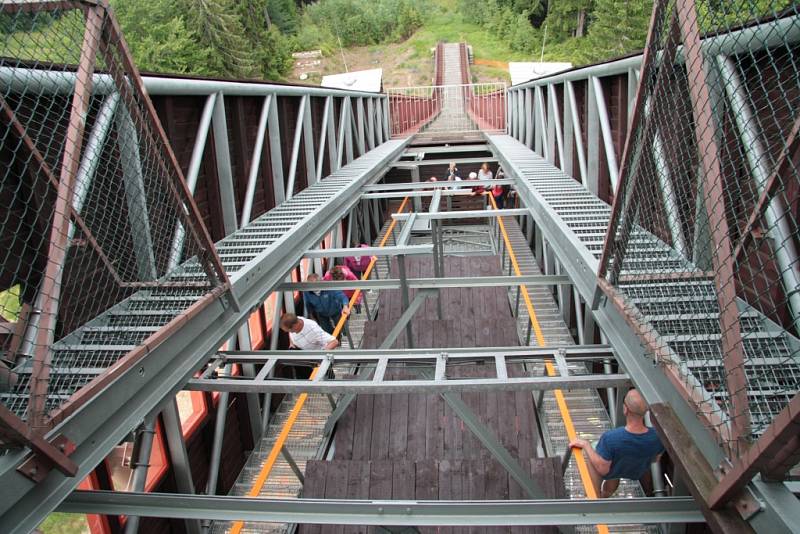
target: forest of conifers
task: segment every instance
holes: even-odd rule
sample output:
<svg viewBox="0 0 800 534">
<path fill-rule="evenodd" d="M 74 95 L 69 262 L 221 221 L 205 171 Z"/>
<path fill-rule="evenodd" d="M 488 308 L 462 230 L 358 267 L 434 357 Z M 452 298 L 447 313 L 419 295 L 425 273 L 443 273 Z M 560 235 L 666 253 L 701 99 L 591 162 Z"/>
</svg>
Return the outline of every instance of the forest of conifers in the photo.
<svg viewBox="0 0 800 534">
<path fill-rule="evenodd" d="M 291 52 L 319 48 L 327 55 L 336 53 L 339 48 L 401 42 L 426 25 L 434 12 L 476 24 L 516 59 L 566 61 L 579 65 L 600 61 L 638 50 L 644 46 L 653 2 L 649 0 L 319 0 L 315 2 L 300 0 L 111 0 L 137 64 L 144 71 L 254 79 L 283 80 L 292 68 Z M 725 0 L 698 0 L 698 11 L 713 11 L 719 23 L 741 23 L 755 16 L 771 15 L 791 0 L 755 0 L 752 13 L 727 13 Z M 6 19 L 0 18 L 0 33 L 19 32 L 47 32 L 47 25 L 58 25 L 58 18 L 39 17 L 32 28 L 19 27 L 19 19 L 11 29 Z M 509 57 L 482 58 L 505 62 Z"/>
</svg>

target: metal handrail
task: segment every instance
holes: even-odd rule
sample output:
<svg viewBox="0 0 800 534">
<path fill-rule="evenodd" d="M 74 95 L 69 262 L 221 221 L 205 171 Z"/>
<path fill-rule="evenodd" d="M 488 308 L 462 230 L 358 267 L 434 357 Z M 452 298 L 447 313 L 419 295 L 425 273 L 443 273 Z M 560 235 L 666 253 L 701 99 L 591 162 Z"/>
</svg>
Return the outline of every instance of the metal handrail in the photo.
<svg viewBox="0 0 800 534">
<path fill-rule="evenodd" d="M 582 454 L 576 454 L 575 459 L 587 498 L 595 500 L 599 497 L 594 487 L 586 459 Z M 567 435 L 570 441 L 576 440 L 577 435 L 567 403 L 561 390 L 553 390 L 555 398 L 562 417 Z M 529 316 L 530 321 L 539 346 L 546 346 L 546 341 L 539 323 L 529 294 L 526 285 L 521 284 L 520 288 Z M 502 217 L 497 217 L 497 223 L 516 276 L 521 276 L 522 274 Z M 548 376 L 556 376 L 555 366 L 550 362 L 545 362 L 545 369 Z M 597 525 L 598 534 L 609 534 L 608 526 L 601 524 Z M 492 194 L 485 193 L 488 197 L 493 210 L 499 210 Z M 562 469 L 564 469 L 564 464 L 569 462 L 567 457 L 562 462 Z"/>
</svg>

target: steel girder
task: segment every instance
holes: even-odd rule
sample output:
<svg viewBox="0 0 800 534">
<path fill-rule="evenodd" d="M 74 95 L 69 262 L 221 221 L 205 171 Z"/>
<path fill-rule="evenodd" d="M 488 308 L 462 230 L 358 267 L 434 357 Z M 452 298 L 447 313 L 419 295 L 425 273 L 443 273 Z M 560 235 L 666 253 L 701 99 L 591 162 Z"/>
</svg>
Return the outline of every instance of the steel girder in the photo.
<svg viewBox="0 0 800 534">
<path fill-rule="evenodd" d="M 231 275 L 232 290 L 241 307 L 240 312 L 227 305 L 220 289 L 208 294 L 166 327 L 159 343 L 145 346 L 135 361 L 122 360 L 107 373 L 114 380 L 48 434 L 49 439 L 65 433 L 76 447 L 69 457 L 79 465 L 77 476 L 68 477 L 53 469 L 41 483 L 35 483 L 16 469 L 28 455 L 26 450 L 14 451 L 0 458 L 0 532 L 29 532 L 72 491 L 119 442 L 165 399 L 173 397 L 225 340 L 230 338 L 247 318 L 250 310 L 260 305 L 300 259 L 304 251 L 316 245 L 335 222 L 345 216 L 359 199 L 358 192 L 363 185 L 378 178 L 382 168 L 401 153 L 408 140 L 386 142 L 360 159 L 360 165 L 353 169 L 355 176 L 325 203 L 311 213 L 242 269 Z"/>
<path fill-rule="evenodd" d="M 408 289 L 434 289 L 472 287 L 513 287 L 523 284 L 527 286 L 540 286 L 569 285 L 572 281 L 565 275 L 525 275 L 521 276 L 497 276 L 430 278 L 414 278 L 408 279 Z M 303 282 L 294 282 L 281 284 L 277 289 L 284 291 L 333 290 L 358 289 L 366 290 L 371 289 L 381 290 L 388 289 L 399 289 L 401 284 L 399 279 L 381 279 L 377 280 L 337 281 Z"/>
<path fill-rule="evenodd" d="M 141 516 L 288 523 L 419 526 L 560 526 L 592 524 L 653 524 L 702 522 L 703 517 L 690 497 L 582 500 L 458 501 L 396 501 L 313 499 L 276 499 L 125 492 L 79 491 L 69 496 L 58 510 L 63 512 L 137 515 Z"/>
</svg>

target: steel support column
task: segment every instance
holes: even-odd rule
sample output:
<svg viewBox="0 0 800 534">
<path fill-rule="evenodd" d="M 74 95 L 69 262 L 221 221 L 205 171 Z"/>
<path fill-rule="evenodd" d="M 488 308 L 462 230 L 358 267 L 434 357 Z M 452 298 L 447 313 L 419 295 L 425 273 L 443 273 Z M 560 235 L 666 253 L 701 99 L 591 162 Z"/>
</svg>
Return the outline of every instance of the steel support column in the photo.
<svg viewBox="0 0 800 534">
<path fill-rule="evenodd" d="M 557 93 L 554 85 L 548 85 L 548 107 L 550 108 L 549 117 L 550 122 L 553 126 L 555 137 L 555 148 L 559 157 L 559 166 L 563 171 L 565 164 L 565 154 L 564 139 L 560 122 L 561 118 L 557 97 Z"/>
<path fill-rule="evenodd" d="M 208 495 L 215 495 L 217 491 L 218 480 L 222 449 L 222 446 L 227 418 L 229 399 L 229 392 L 223 390 L 219 395 L 217 407 L 212 444 L 209 463 L 208 477 L 205 492 Z M 230 364 L 225 366 L 221 376 L 229 376 L 232 368 Z M 208 530 L 207 525 L 204 525 L 204 530 Z"/>
<path fill-rule="evenodd" d="M 170 458 L 170 463 L 174 476 L 176 487 L 180 493 L 189 494 L 195 494 L 195 489 L 188 456 L 182 432 L 179 413 L 176 399 L 172 397 L 166 404 L 161 414 Z M 186 530 L 190 534 L 200 534 L 200 526 L 198 520 L 186 518 Z M 150 515 L 146 513 L 138 515 Z"/>
<path fill-rule="evenodd" d="M 609 175 L 611 193 L 616 195 L 619 173 L 617 159 L 614 147 L 610 123 L 602 85 L 598 76 L 591 76 L 590 83 L 593 89 L 593 95 L 595 99 L 600 127 Z"/>
<path fill-rule="evenodd" d="M 355 99 L 356 103 L 356 111 L 355 116 L 356 124 L 357 144 L 359 155 L 363 155 L 366 151 L 365 146 L 365 126 L 364 107 L 363 98 L 360 97 Z"/>
<path fill-rule="evenodd" d="M 286 187 L 286 198 L 290 198 L 294 195 L 296 177 L 298 162 L 300 155 L 300 145 L 304 137 L 305 116 L 306 112 L 309 108 L 308 103 L 309 95 L 304 95 L 301 99 L 297 115 L 289 169 L 288 180 Z"/>
<path fill-rule="evenodd" d="M 404 314 L 410 309 L 409 304 L 409 291 L 406 274 L 406 270 L 405 255 L 397 255 L 398 273 L 401 285 L 401 289 L 402 307 Z M 413 340 L 413 334 L 410 318 L 405 324 L 405 328 L 407 345 L 410 349 L 414 347 Z"/>
<path fill-rule="evenodd" d="M 596 86 L 589 80 L 587 80 L 586 87 L 586 124 L 587 146 L 587 171 L 586 178 L 583 182 L 585 187 L 597 196 L 599 189 L 601 138 L 599 113 L 597 103 L 598 101 L 595 94 Z"/>
<path fill-rule="evenodd" d="M 565 81 L 566 99 L 569 103 L 570 114 L 579 167 L 581 183 L 588 188 L 589 174 L 587 167 L 586 157 L 583 142 L 583 137 L 573 85 L 571 81 Z"/>
<path fill-rule="evenodd" d="M 149 414 L 144 420 L 138 431 L 137 439 L 139 456 L 134 460 L 133 475 L 129 490 L 135 492 L 143 492 L 145 489 L 146 481 L 155 433 L 155 423 L 157 414 Z M 137 534 L 139 523 L 139 516 L 132 516 L 128 515 L 126 520 L 125 527 L 125 534 Z"/>
<path fill-rule="evenodd" d="M 117 128 L 117 143 L 120 153 L 120 163 L 123 173 L 123 180 L 128 216 L 134 248 L 137 271 L 140 281 L 152 281 L 158 278 L 152 238 L 140 152 L 138 134 L 126 107 L 117 107 L 117 112 L 115 116 Z"/>
<path fill-rule="evenodd" d="M 305 160 L 306 175 L 307 185 L 310 186 L 317 182 L 317 178 L 315 161 L 312 117 L 311 112 L 311 97 L 307 95 L 304 99 L 303 129 L 303 140 Z"/>
<path fill-rule="evenodd" d="M 221 93 L 216 100 L 212 117 L 212 122 L 219 188 L 220 200 L 224 230 L 227 236 L 233 233 L 241 226 L 250 222 L 251 215 L 250 211 L 241 213 L 241 223 L 237 218 L 234 187 L 224 98 Z M 255 444 L 261 435 L 261 418 L 259 398 L 255 395 L 247 395 L 247 401 L 252 437 Z M 232 338 L 231 343 L 238 339 L 240 348 L 247 349 L 251 348 L 250 343 L 249 326 L 246 317 L 238 329 L 237 337 Z M 243 375 L 252 377 L 256 374 L 253 365 L 244 365 L 242 369 Z M 254 183 L 252 189 L 248 186 L 248 195 L 243 203 L 252 206 L 252 195 L 256 189 Z M 252 180 L 256 178 L 251 175 Z"/>
<path fill-rule="evenodd" d="M 271 163 L 273 192 L 276 205 L 280 205 L 287 197 L 283 169 L 283 160 L 281 144 L 280 123 L 277 108 L 277 96 L 273 96 L 270 102 L 268 120 L 269 150 Z"/>
<path fill-rule="evenodd" d="M 244 226 L 250 221 L 255 190 L 256 187 L 266 134 L 267 125 L 271 103 L 273 96 L 269 95 L 264 98 L 257 128 L 256 140 L 253 149 L 245 194 L 240 221 L 240 226 Z"/>
</svg>

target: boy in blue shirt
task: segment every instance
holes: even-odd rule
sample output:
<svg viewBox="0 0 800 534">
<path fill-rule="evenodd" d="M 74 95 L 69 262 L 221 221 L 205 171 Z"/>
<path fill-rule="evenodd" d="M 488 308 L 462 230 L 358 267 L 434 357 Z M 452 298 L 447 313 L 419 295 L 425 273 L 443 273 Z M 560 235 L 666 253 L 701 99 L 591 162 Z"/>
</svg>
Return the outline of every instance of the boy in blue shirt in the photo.
<svg viewBox="0 0 800 534">
<path fill-rule="evenodd" d="M 342 314 L 347 314 L 349 301 L 346 295 L 341 291 L 333 290 L 327 291 L 307 291 L 303 292 L 306 315 L 315 318 L 320 327 L 328 333 L 332 334 Z M 307 282 L 316 282 L 320 281 L 319 275 L 312 273 L 307 278 Z"/>
<path fill-rule="evenodd" d="M 644 418 L 649 407 L 639 392 L 633 388 L 625 395 L 623 411 L 626 418 L 626 425 L 603 433 L 595 448 L 587 440 L 577 439 L 570 443 L 570 447 L 583 449 L 594 485 L 598 496 L 605 498 L 611 497 L 617 489 L 621 478 L 640 480 L 650 473 L 650 465 L 665 451 L 655 430 L 645 425 Z"/>
</svg>

